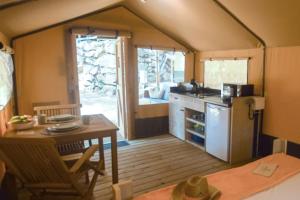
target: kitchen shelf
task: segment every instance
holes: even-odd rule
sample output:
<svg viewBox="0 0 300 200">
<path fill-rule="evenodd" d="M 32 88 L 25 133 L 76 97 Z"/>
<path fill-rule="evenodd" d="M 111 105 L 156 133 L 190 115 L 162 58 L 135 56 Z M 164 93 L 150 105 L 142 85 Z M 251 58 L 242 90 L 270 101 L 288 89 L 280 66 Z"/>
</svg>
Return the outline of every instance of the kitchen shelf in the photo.
<svg viewBox="0 0 300 200">
<path fill-rule="evenodd" d="M 201 150 L 205 151 L 205 123 L 199 119 L 205 119 L 205 114 L 196 110 L 190 109 L 190 108 L 185 110 L 185 136 L 186 142 L 196 147 L 201 149 Z"/>
<path fill-rule="evenodd" d="M 198 124 L 202 126 L 205 126 L 205 123 L 202 122 L 191 118 L 190 117 L 186 117 L 186 120 L 193 123 Z"/>
<path fill-rule="evenodd" d="M 186 142 L 196 147 L 201 149 L 201 150 L 205 151 L 204 143 L 203 145 L 201 145 L 199 144 L 189 140 L 186 140 Z"/>
<path fill-rule="evenodd" d="M 205 139 L 205 135 L 195 131 L 191 129 L 186 129 L 187 132 L 191 134 L 195 135 L 203 139 Z"/>
</svg>

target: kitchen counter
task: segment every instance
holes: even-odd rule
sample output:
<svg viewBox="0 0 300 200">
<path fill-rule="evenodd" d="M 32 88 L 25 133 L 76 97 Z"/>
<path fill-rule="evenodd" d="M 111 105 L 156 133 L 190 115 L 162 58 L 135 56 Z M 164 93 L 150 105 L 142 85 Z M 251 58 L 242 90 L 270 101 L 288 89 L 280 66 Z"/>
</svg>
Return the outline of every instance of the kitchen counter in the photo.
<svg viewBox="0 0 300 200">
<path fill-rule="evenodd" d="M 220 159 L 230 163 L 236 163 L 249 160 L 252 158 L 253 150 L 253 141 L 254 121 L 249 116 L 249 102 L 252 97 L 246 97 L 232 98 L 230 103 L 224 102 L 220 96 L 213 93 L 202 93 L 202 96 L 191 94 L 193 93 L 181 93 L 171 92 L 169 96 L 169 128 L 170 134 L 211 154 Z"/>
<path fill-rule="evenodd" d="M 204 102 L 211 103 L 227 107 L 230 107 L 231 105 L 230 103 L 226 102 L 224 102 L 222 98 L 219 96 L 210 96 L 208 97 L 204 97 L 203 100 Z"/>
<path fill-rule="evenodd" d="M 222 98 L 218 95 L 201 96 L 190 93 L 186 92 L 188 93 L 179 93 L 171 92 L 174 94 L 184 96 L 191 97 L 197 99 L 206 103 L 211 103 L 227 107 L 230 107 L 231 105 L 230 103 L 226 102 L 224 102 Z"/>
</svg>

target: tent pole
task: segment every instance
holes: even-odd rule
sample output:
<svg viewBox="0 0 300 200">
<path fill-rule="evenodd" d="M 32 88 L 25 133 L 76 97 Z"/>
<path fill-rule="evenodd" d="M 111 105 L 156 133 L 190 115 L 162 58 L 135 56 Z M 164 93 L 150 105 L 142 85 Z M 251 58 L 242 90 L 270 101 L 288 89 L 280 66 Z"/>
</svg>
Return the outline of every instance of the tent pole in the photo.
<svg viewBox="0 0 300 200">
<path fill-rule="evenodd" d="M 253 31 L 245 24 L 235 15 L 226 7 L 218 0 L 213 0 L 216 4 L 218 6 L 229 15 L 239 24 L 252 35 L 259 41 L 262 46 L 263 50 L 263 63 L 262 82 L 262 87 L 261 96 L 264 96 L 265 94 L 265 77 L 266 59 L 266 44 L 264 40 Z M 259 122 L 260 124 L 259 129 L 257 133 L 256 140 L 257 138 L 257 148 L 256 146 L 257 150 L 259 146 L 259 139 L 260 135 L 262 132 L 263 124 L 263 120 L 264 112 L 262 109 L 260 116 L 258 124 Z M 259 152 L 256 152 L 256 156 L 258 153 Z"/>
</svg>

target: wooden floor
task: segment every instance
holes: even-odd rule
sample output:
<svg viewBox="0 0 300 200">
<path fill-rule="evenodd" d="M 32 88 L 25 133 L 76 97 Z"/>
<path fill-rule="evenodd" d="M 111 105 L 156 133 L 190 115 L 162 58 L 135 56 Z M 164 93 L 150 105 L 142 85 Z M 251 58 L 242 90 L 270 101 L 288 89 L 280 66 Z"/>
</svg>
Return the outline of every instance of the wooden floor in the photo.
<svg viewBox="0 0 300 200">
<path fill-rule="evenodd" d="M 173 184 L 186 179 L 191 176 L 196 174 L 201 175 L 205 175 L 228 168 L 229 165 L 211 156 L 199 149 L 176 138 L 169 135 L 165 135 L 156 137 L 132 141 L 131 145 L 119 148 L 118 152 L 119 168 L 119 180 L 127 180 L 131 179 L 133 182 L 135 195 L 137 195 Z M 108 200 L 112 198 L 111 186 L 110 153 L 108 149 L 105 153 L 106 161 L 106 166 L 108 174 L 106 177 L 100 177 L 94 191 L 94 199 L 104 200 Z"/>
<path fill-rule="evenodd" d="M 119 176 L 119 180 L 133 180 L 134 194 L 137 195 L 173 184 L 177 183 L 193 175 L 205 175 L 219 171 L 230 167 L 229 165 L 213 157 L 199 149 L 176 138 L 170 135 L 164 135 L 156 137 L 131 141 L 129 146 L 118 148 Z M 105 152 L 107 176 L 99 178 L 94 190 L 94 200 L 108 200 L 112 199 L 111 180 L 111 167 L 110 150 L 106 150 Z M 28 200 L 28 192 L 27 195 L 20 195 L 24 198 L 19 198 Z"/>
</svg>

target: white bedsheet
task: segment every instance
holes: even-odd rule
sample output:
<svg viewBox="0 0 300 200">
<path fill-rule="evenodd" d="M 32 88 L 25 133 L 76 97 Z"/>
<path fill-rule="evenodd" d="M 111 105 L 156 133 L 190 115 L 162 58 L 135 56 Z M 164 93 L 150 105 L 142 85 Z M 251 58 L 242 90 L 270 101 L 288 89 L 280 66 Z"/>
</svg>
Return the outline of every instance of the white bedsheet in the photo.
<svg viewBox="0 0 300 200">
<path fill-rule="evenodd" d="M 286 180 L 278 185 L 275 186 L 265 191 L 263 191 L 252 196 L 246 199 L 249 200 L 299 200 L 300 198 L 300 173 L 299 173 L 295 175 Z"/>
</svg>

